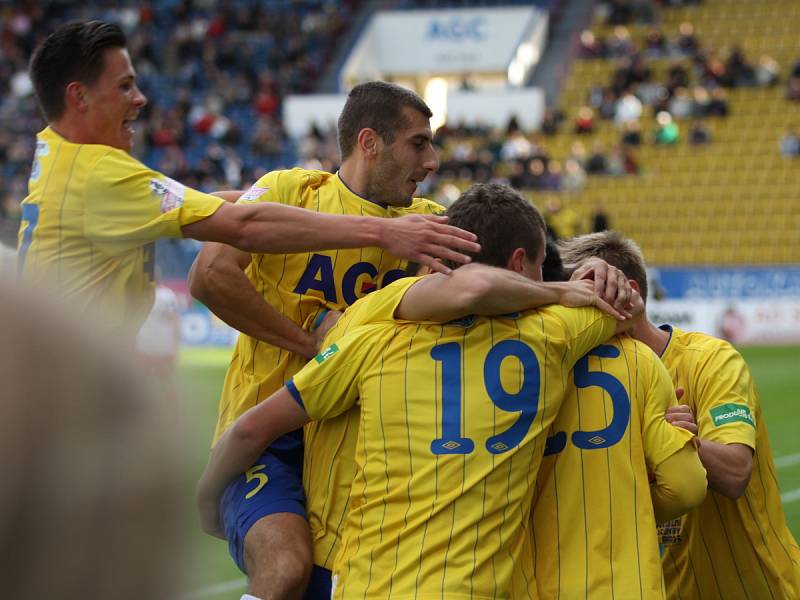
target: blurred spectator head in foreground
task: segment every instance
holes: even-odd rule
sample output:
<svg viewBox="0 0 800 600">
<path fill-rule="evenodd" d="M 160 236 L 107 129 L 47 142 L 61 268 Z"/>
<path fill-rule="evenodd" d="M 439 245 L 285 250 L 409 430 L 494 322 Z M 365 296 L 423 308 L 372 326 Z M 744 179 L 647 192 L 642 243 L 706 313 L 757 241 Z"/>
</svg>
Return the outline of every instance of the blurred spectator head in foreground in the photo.
<svg viewBox="0 0 800 600">
<path fill-rule="evenodd" d="M 159 395 L 145 390 L 139 376 L 131 371 L 131 360 L 88 334 L 89 326 L 78 322 L 67 311 L 42 300 L 43 295 L 10 287 L 0 279 L 0 312 L 5 320 L 0 341 L 0 378 L 2 385 L 0 450 L 4 458 L 0 467 L 0 573 L 6 597 L 24 600 L 49 598 L 133 600 L 143 598 L 166 599 L 172 596 L 176 570 L 179 473 L 173 421 L 165 412 L 169 408 Z"/>
</svg>

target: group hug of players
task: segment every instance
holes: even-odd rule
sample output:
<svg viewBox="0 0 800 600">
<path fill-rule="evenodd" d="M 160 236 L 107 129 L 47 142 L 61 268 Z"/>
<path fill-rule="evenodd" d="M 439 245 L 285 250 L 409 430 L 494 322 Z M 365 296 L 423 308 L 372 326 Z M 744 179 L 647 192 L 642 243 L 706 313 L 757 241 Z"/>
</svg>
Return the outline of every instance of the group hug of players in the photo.
<svg viewBox="0 0 800 600">
<path fill-rule="evenodd" d="M 108 331 L 132 337 L 153 304 L 153 241 L 165 237 L 192 237 L 206 242 L 190 273 L 190 288 L 214 313 L 241 332 L 225 379 L 211 459 L 197 487 L 202 528 L 227 540 L 232 557 L 249 578 L 246 599 L 301 598 L 615 598 L 800 599 L 800 551 L 786 524 L 759 400 L 746 363 L 730 344 L 706 335 L 649 323 L 646 314 L 647 283 L 644 259 L 635 243 L 611 231 L 546 246 L 544 220 L 534 206 L 506 185 L 471 186 L 441 217 L 438 204 L 414 197 L 418 183 L 438 167 L 426 103 L 409 90 L 377 81 L 353 88 L 338 122 L 341 166 L 336 174 L 298 169 L 267 173 L 247 191 L 205 195 L 155 172 L 131 157 L 133 122 L 144 103 L 119 27 L 96 21 L 63 25 L 36 49 L 31 62 L 31 78 L 48 126 L 40 133 L 19 235 L 19 272 L 23 280 L 45 283 L 78 302 Z M 411 275 L 416 266 L 434 273 Z"/>
</svg>

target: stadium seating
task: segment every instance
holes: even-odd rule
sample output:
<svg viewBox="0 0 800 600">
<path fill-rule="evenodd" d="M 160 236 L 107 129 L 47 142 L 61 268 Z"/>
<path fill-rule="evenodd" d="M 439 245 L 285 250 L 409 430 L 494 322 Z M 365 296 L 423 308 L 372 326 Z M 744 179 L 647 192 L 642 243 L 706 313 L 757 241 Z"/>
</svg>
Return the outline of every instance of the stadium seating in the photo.
<svg viewBox="0 0 800 600">
<path fill-rule="evenodd" d="M 800 263 L 800 160 L 780 156 L 777 142 L 787 127 L 800 125 L 800 110 L 784 98 L 784 87 L 780 86 L 736 88 L 727 91 L 730 113 L 727 117 L 707 120 L 712 139 L 711 145 L 694 147 L 684 141 L 690 122 L 679 121 L 684 139 L 674 146 L 664 147 L 651 144 L 655 121 L 646 109 L 642 122 L 643 144 L 635 151 L 642 175 L 628 178 L 590 177 L 583 193 L 565 198 L 567 204 L 587 218 L 600 201 L 615 227 L 639 241 L 652 263 L 662 265 Z M 755 3 L 732 0 L 707 0 L 699 6 L 662 9 L 659 26 L 668 37 L 676 35 L 680 22 L 691 21 L 701 45 L 718 51 L 739 45 L 750 61 L 757 62 L 762 53 L 770 56 L 780 64 L 782 81 L 798 57 L 797 34 L 800 29 L 800 4 L 791 0 L 764 0 Z M 615 60 L 575 60 L 558 102 L 566 116 L 564 131 L 570 128 L 580 106 L 586 105 L 591 85 L 607 85 L 616 66 Z M 547 148 L 556 159 L 566 156 L 575 141 L 580 140 L 588 149 L 598 140 L 608 147 L 619 141 L 620 132 L 613 122 L 597 120 L 593 134 L 563 133 L 547 140 Z M 659 58 L 647 60 L 655 81 L 663 81 L 667 68 L 677 62 L 690 69 L 689 58 Z M 632 39 L 642 40 L 649 26 L 630 25 Z M 598 23 L 592 29 L 598 37 L 611 35 L 613 27 Z"/>
</svg>

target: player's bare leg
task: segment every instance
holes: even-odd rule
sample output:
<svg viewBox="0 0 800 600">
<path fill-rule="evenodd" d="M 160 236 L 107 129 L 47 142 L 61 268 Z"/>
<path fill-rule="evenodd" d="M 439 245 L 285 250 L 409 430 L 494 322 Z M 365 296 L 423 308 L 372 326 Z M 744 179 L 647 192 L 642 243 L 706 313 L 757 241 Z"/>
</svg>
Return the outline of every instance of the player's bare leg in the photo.
<svg viewBox="0 0 800 600">
<path fill-rule="evenodd" d="M 313 561 L 310 532 L 307 521 L 299 515 L 291 513 L 276 513 L 260 519 L 250 529 L 244 538 L 244 559 L 249 577 L 248 593 L 262 600 L 298 600 L 302 598 L 310 576 Z"/>
</svg>

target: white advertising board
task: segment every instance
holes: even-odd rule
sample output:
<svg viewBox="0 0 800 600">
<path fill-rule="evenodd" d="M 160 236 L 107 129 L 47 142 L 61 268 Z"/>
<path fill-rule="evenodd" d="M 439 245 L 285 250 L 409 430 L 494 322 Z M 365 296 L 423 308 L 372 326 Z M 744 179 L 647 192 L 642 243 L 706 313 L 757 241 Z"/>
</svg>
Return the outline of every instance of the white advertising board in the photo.
<svg viewBox="0 0 800 600">
<path fill-rule="evenodd" d="M 548 20 L 546 12 L 532 7 L 495 7 L 440 10 L 381 11 L 373 17 L 348 58 L 343 70 L 343 79 L 361 81 L 382 77 L 424 73 L 435 75 L 488 72 L 505 72 L 523 44 L 527 44 L 537 60 L 544 43 Z"/>
<path fill-rule="evenodd" d="M 667 323 L 685 330 L 704 332 L 719 337 L 727 339 L 737 345 L 755 345 L 796 344 L 800 343 L 800 298 L 764 299 L 748 298 L 750 299 L 674 300 L 655 302 L 648 302 L 647 312 L 651 321 L 657 325 Z M 798 366 L 800 366 L 800 356 L 798 356 Z"/>
<path fill-rule="evenodd" d="M 313 94 L 311 95 L 290 95 L 285 98 L 283 106 L 283 122 L 284 128 L 290 137 L 297 139 L 308 134 L 314 123 L 324 130 L 335 128 L 339 116 L 347 98 L 346 94 Z"/>
</svg>

